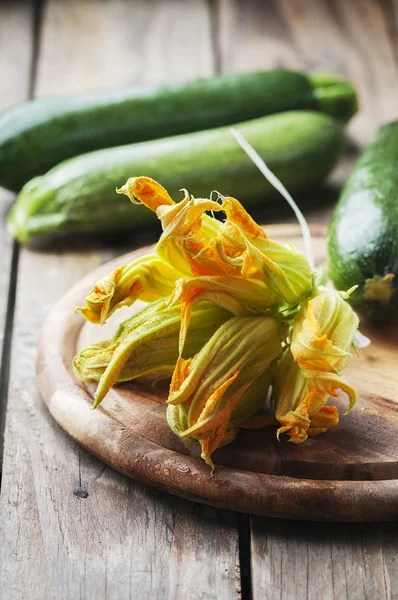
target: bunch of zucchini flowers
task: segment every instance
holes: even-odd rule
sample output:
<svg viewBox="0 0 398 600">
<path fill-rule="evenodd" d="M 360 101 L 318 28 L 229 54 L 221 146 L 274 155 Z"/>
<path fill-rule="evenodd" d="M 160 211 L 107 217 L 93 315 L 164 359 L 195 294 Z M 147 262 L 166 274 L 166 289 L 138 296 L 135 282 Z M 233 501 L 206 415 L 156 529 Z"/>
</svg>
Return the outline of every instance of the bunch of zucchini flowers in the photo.
<svg viewBox="0 0 398 600">
<path fill-rule="evenodd" d="M 100 403 L 114 384 L 144 376 L 171 377 L 167 406 L 167 421 L 174 433 L 185 440 L 200 444 L 202 458 L 213 468 L 212 454 L 219 447 L 232 441 L 239 428 L 255 428 L 277 423 L 277 437 L 284 433 L 296 444 L 338 425 L 338 408 L 327 404 L 329 396 L 337 396 L 338 389 L 347 393 L 350 410 L 356 401 L 356 391 L 340 376 L 350 356 L 349 350 L 358 326 L 358 318 L 346 301 L 347 294 L 317 284 L 314 272 L 305 256 L 289 245 L 272 241 L 235 198 L 218 196 L 217 201 L 192 197 L 184 190 L 184 199 L 176 204 L 163 187 L 148 177 L 130 178 L 118 192 L 127 195 L 133 203 L 142 203 L 158 215 L 163 231 L 154 252 L 120 267 L 97 282 L 86 298 L 86 307 L 78 309 L 92 323 L 103 324 L 119 307 L 131 305 L 138 299 L 148 303 L 119 326 L 113 338 L 86 348 L 74 359 L 74 369 L 81 381 L 98 381 L 94 407 Z M 212 214 L 224 212 L 224 220 L 217 220 Z"/>
</svg>

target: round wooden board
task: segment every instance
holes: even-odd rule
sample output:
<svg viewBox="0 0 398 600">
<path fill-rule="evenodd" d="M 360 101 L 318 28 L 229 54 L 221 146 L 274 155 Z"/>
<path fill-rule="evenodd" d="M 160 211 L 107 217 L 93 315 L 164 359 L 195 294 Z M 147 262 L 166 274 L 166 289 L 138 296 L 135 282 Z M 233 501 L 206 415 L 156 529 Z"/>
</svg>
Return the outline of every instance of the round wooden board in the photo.
<svg viewBox="0 0 398 600">
<path fill-rule="evenodd" d="M 196 446 L 185 445 L 169 429 L 166 422 L 164 401 L 167 395 L 167 385 L 155 389 L 150 381 L 142 380 L 115 387 L 96 411 L 91 410 L 95 385 L 84 385 L 74 377 L 71 365 L 72 358 L 80 349 L 91 342 L 110 337 L 118 323 L 131 313 L 131 309 L 122 309 L 103 327 L 91 325 L 74 312 L 75 307 L 83 303 L 85 295 L 99 277 L 147 251 L 142 249 L 110 262 L 83 279 L 55 306 L 44 325 L 39 352 L 37 370 L 39 387 L 50 412 L 62 428 L 85 448 L 119 471 L 163 490 L 195 501 L 246 512 L 277 517 L 332 521 L 372 521 L 397 519 L 398 512 L 398 323 L 378 327 L 361 322 L 361 331 L 372 339 L 372 345 L 361 351 L 360 359 L 353 357 L 345 372 L 346 378 L 357 387 L 359 395 L 357 405 L 349 415 L 342 416 L 339 429 L 310 439 L 299 447 L 276 439 L 274 428 L 252 431 L 241 431 L 233 443 L 215 452 L 213 456 L 216 466 L 214 476 L 198 456 Z M 291 225 L 267 226 L 267 234 L 276 239 L 288 239 L 297 247 L 302 247 L 299 228 Z M 324 228 L 316 225 L 312 230 L 318 265 L 324 263 L 326 253 Z M 342 398 L 340 404 L 344 413 L 344 403 Z"/>
</svg>

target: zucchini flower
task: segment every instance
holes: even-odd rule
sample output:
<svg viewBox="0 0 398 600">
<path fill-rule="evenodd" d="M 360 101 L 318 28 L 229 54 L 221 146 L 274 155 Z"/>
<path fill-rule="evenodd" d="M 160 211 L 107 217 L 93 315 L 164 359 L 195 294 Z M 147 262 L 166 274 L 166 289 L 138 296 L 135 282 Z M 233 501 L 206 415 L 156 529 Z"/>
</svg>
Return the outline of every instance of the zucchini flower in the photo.
<svg viewBox="0 0 398 600">
<path fill-rule="evenodd" d="M 220 204 L 208 199 L 196 199 L 190 196 L 186 190 L 182 190 L 185 194 L 184 199 L 178 203 L 174 203 L 164 188 L 152 179 L 145 177 L 130 178 L 125 185 L 117 191 L 128 196 L 133 203 L 142 203 L 156 213 L 161 222 L 163 233 L 156 246 L 156 254 L 166 263 L 172 265 L 181 272 L 181 276 L 194 274 L 191 268 L 189 257 L 200 253 L 217 233 L 220 223 L 215 219 L 204 213 L 208 211 L 221 211 Z"/>
<path fill-rule="evenodd" d="M 226 221 L 220 229 L 219 236 L 219 250 L 226 263 L 239 269 L 239 275 L 244 278 L 261 282 L 266 285 L 270 292 L 278 297 L 280 306 L 293 306 L 313 292 L 315 288 L 314 274 L 304 255 L 300 254 L 289 244 L 280 244 L 269 239 L 265 233 L 246 212 L 242 206 L 236 199 L 229 197 L 223 200 L 222 207 L 227 217 Z"/>
<path fill-rule="evenodd" d="M 309 435 L 315 435 L 338 425 L 339 418 L 337 407 L 326 405 L 329 395 L 336 397 L 340 389 L 348 395 L 349 403 L 348 411 L 354 406 L 357 396 L 355 389 L 344 380 L 341 373 L 351 355 L 348 351 L 353 342 L 353 338 L 358 326 L 358 318 L 345 299 L 348 295 L 329 288 L 320 288 L 319 292 L 312 298 L 303 303 L 293 322 L 291 347 L 287 349 L 279 362 L 273 382 L 273 400 L 275 407 L 275 415 L 281 426 L 278 431 L 278 435 L 288 431 L 291 442 L 300 443 L 306 440 Z"/>
<path fill-rule="evenodd" d="M 155 254 L 140 257 L 129 264 L 121 266 L 98 281 L 86 297 L 86 307 L 75 309 L 81 312 L 86 319 L 93 323 L 103 324 L 119 307 L 132 305 L 138 298 L 145 302 L 151 302 L 163 298 L 172 293 L 176 280 L 181 277 L 181 273 L 163 261 Z"/>
<path fill-rule="evenodd" d="M 166 415 L 171 429 L 183 439 L 200 442 L 203 459 L 213 468 L 212 454 L 218 447 L 231 441 L 239 427 L 256 427 L 279 422 L 278 436 L 287 431 L 292 442 L 299 443 L 338 424 L 337 407 L 327 405 L 329 395 L 336 396 L 339 389 L 348 393 L 350 410 L 356 401 L 356 391 L 340 376 L 350 355 L 349 350 L 359 320 L 344 298 L 349 295 L 316 285 L 308 226 L 303 227 L 308 260 L 290 245 L 272 241 L 235 198 L 219 196 L 218 201 L 192 198 L 185 189 L 183 201 L 176 203 L 159 183 L 147 177 L 130 178 L 118 192 L 127 195 L 133 203 L 141 203 L 157 214 L 163 230 L 154 252 L 120 267 L 96 283 L 86 298 L 86 307 L 78 309 L 92 323 L 102 323 L 121 306 L 131 306 L 137 298 L 151 304 L 121 324 L 113 338 L 85 349 L 74 360 L 75 373 L 84 381 L 99 381 L 93 407 L 98 405 L 115 383 L 147 375 L 159 377 L 172 375 Z M 271 384 L 274 416 L 257 415 L 265 402 Z M 224 222 L 219 221 L 209 214 L 224 212 Z M 304 218 L 296 206 L 295 212 L 305 224 Z"/>
<path fill-rule="evenodd" d="M 127 195 L 134 203 L 141 202 L 157 214 L 162 223 L 163 233 L 156 247 L 156 253 L 136 259 L 129 265 L 122 266 L 97 282 L 86 298 L 86 307 L 78 309 L 92 323 L 104 323 L 111 314 L 121 306 L 130 306 L 137 299 L 150 302 L 172 293 L 179 278 L 206 277 L 223 278 L 227 276 L 247 282 L 247 287 L 252 287 L 251 297 L 258 298 L 251 303 L 260 306 L 263 311 L 272 306 L 277 310 L 283 310 L 294 305 L 314 291 L 314 275 L 304 256 L 296 252 L 292 247 L 271 241 L 235 198 L 229 197 L 223 199 L 221 205 L 211 200 L 191 198 L 186 191 L 184 199 L 176 204 L 161 185 L 147 177 L 131 178 L 118 192 Z M 227 219 L 223 224 L 206 214 L 206 211 L 224 211 Z M 246 313 L 251 313 L 252 306 L 249 302 Z M 215 278 L 215 291 L 218 284 Z M 261 289 L 261 298 L 257 295 Z"/>
<path fill-rule="evenodd" d="M 164 376 L 171 376 L 179 356 L 179 348 L 178 343 L 181 319 L 181 308 L 177 305 L 169 307 L 163 299 L 152 303 L 122 323 L 111 340 L 94 344 L 83 350 L 74 359 L 73 364 L 75 372 L 82 381 L 99 381 L 95 397 L 94 408 L 100 403 L 114 384 L 147 375 Z M 187 358 L 194 356 L 206 343 L 220 325 L 232 317 L 229 312 L 213 305 L 203 303 L 193 311 L 191 323 L 182 355 Z"/>
<path fill-rule="evenodd" d="M 165 297 L 173 292 L 175 283 L 179 278 L 192 275 L 190 263 L 182 248 L 190 248 L 188 253 L 199 253 L 217 232 L 220 225 L 218 221 L 204 214 L 206 210 L 222 210 L 214 201 L 190 198 L 186 192 L 184 200 L 176 204 L 161 185 L 147 177 L 131 178 L 118 192 L 127 194 L 133 203 L 140 202 L 157 213 L 162 223 L 164 231 L 156 247 L 156 253 L 140 257 L 128 265 L 123 265 L 98 281 L 86 297 L 86 307 L 79 308 L 85 318 L 94 323 L 103 324 L 119 307 L 132 305 L 137 299 L 149 302 Z"/>
<path fill-rule="evenodd" d="M 273 313 L 279 299 L 272 295 L 262 282 L 245 280 L 237 276 L 225 276 L 214 277 L 196 277 L 178 280 L 173 293 L 168 300 L 171 305 L 178 302 L 181 307 L 180 349 L 184 346 L 185 337 L 188 330 L 192 312 L 195 306 L 204 301 L 223 307 L 236 316 Z"/>
<path fill-rule="evenodd" d="M 214 469 L 211 456 L 215 449 L 233 439 L 236 427 L 246 420 L 258 410 L 265 398 L 270 380 L 269 366 L 282 352 L 281 343 L 286 332 L 277 320 L 266 317 L 252 316 L 250 317 L 233 317 L 218 328 L 214 334 L 198 353 L 190 360 L 179 359 L 172 377 L 168 402 L 168 421 L 174 432 L 182 438 L 199 441 L 202 449 L 202 458 Z M 260 384 L 264 386 L 261 392 L 256 384 L 260 377 Z"/>
<path fill-rule="evenodd" d="M 253 282 L 253 296 L 258 292 L 258 283 L 263 285 L 263 298 L 267 307 L 272 304 L 283 309 L 293 306 L 313 292 L 315 288 L 314 275 L 305 257 L 290 246 L 271 241 L 263 230 L 250 216 L 236 198 L 225 197 L 220 204 L 211 200 L 191 198 L 185 190 L 185 198 L 177 204 L 170 204 L 171 200 L 165 191 L 158 196 L 157 191 L 160 186 L 148 178 L 131 178 L 118 192 L 126 194 L 133 202 L 137 199 L 156 212 L 162 223 L 163 233 L 156 247 L 156 253 L 163 261 L 177 269 L 185 277 L 221 277 L 230 276 Z M 206 211 L 225 212 L 226 220 L 222 224 L 205 213 Z"/>
</svg>

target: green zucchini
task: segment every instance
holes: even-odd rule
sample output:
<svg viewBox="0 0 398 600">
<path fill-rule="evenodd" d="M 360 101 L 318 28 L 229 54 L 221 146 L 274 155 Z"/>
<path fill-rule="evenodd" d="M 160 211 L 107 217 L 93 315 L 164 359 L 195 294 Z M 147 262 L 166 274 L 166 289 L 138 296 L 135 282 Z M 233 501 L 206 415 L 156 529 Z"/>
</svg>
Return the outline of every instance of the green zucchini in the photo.
<svg viewBox="0 0 398 600">
<path fill-rule="evenodd" d="M 0 115 L 0 185 L 17 191 L 32 177 L 43 174 L 58 163 L 73 156 L 102 148 L 132 143 L 226 125 L 292 109 L 310 109 L 328 113 L 346 122 L 357 110 L 356 90 L 350 83 L 335 75 L 311 75 L 285 70 L 272 70 L 261 72 L 229 75 L 166 86 L 138 86 L 100 92 L 55 98 L 33 100 L 14 107 Z"/>
<path fill-rule="evenodd" d="M 165 186 L 174 199 L 182 199 L 181 188 L 186 188 L 196 197 L 208 197 L 212 190 L 237 197 L 247 206 L 252 202 L 264 202 L 276 193 L 242 150 L 226 127 L 102 150 L 80 156 L 62 163 L 43 176 L 33 179 L 22 189 L 10 214 L 8 222 L 9 228 L 20 243 L 54 234 L 78 234 L 128 230 L 157 221 L 145 207 L 132 208 L 127 199 L 115 193 L 115 188 L 122 185 L 129 177 L 143 175 L 150 176 Z M 343 149 L 343 129 L 341 123 L 321 112 L 293 111 L 270 116 L 236 125 L 292 193 L 320 183 L 334 166 Z"/>
<path fill-rule="evenodd" d="M 370 146 L 363 152 L 343 190 L 330 225 L 328 245 L 329 251 L 330 275 L 336 287 L 340 289 L 347 289 L 354 285 L 358 285 L 357 290 L 350 296 L 350 302 L 358 312 L 375 319 L 387 319 L 398 317 L 398 120 L 382 126 Z"/>
</svg>

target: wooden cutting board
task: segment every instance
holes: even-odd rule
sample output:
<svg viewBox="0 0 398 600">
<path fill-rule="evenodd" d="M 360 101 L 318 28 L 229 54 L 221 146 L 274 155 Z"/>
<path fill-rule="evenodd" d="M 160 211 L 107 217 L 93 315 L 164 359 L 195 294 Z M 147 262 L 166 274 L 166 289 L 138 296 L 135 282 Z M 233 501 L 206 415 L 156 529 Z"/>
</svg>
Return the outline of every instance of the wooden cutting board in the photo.
<svg viewBox="0 0 398 600">
<path fill-rule="evenodd" d="M 85 295 L 99 277 L 147 251 L 142 249 L 110 262 L 83 279 L 55 306 L 44 325 L 39 351 L 37 370 L 39 387 L 50 412 L 62 428 L 80 444 L 115 469 L 163 490 L 196 501 L 236 510 L 276 517 L 333 521 L 367 521 L 398 519 L 398 323 L 379 326 L 361 323 L 361 331 L 372 339 L 372 344 L 360 352 L 360 359 L 353 357 L 344 375 L 358 389 L 359 399 L 351 414 L 341 417 L 339 429 L 316 437 L 299 446 L 289 444 L 285 438 L 277 442 L 274 428 L 252 431 L 241 431 L 233 443 L 215 452 L 213 456 L 216 467 L 213 478 L 208 467 L 199 459 L 196 446 L 186 445 L 169 430 L 165 417 L 166 385 L 154 388 L 151 381 L 142 380 L 115 387 L 95 411 L 91 410 L 95 385 L 85 385 L 74 378 L 71 364 L 72 358 L 80 349 L 91 342 L 110 337 L 120 321 L 130 314 L 132 309 L 122 309 L 102 328 L 88 323 L 73 310 L 83 303 Z M 272 238 L 289 240 L 297 247 L 302 247 L 299 228 L 291 225 L 278 225 L 265 228 Z M 326 261 L 325 228 L 316 226 L 312 230 L 318 265 Z M 344 403 L 342 398 L 339 405 L 344 413 Z"/>
</svg>

